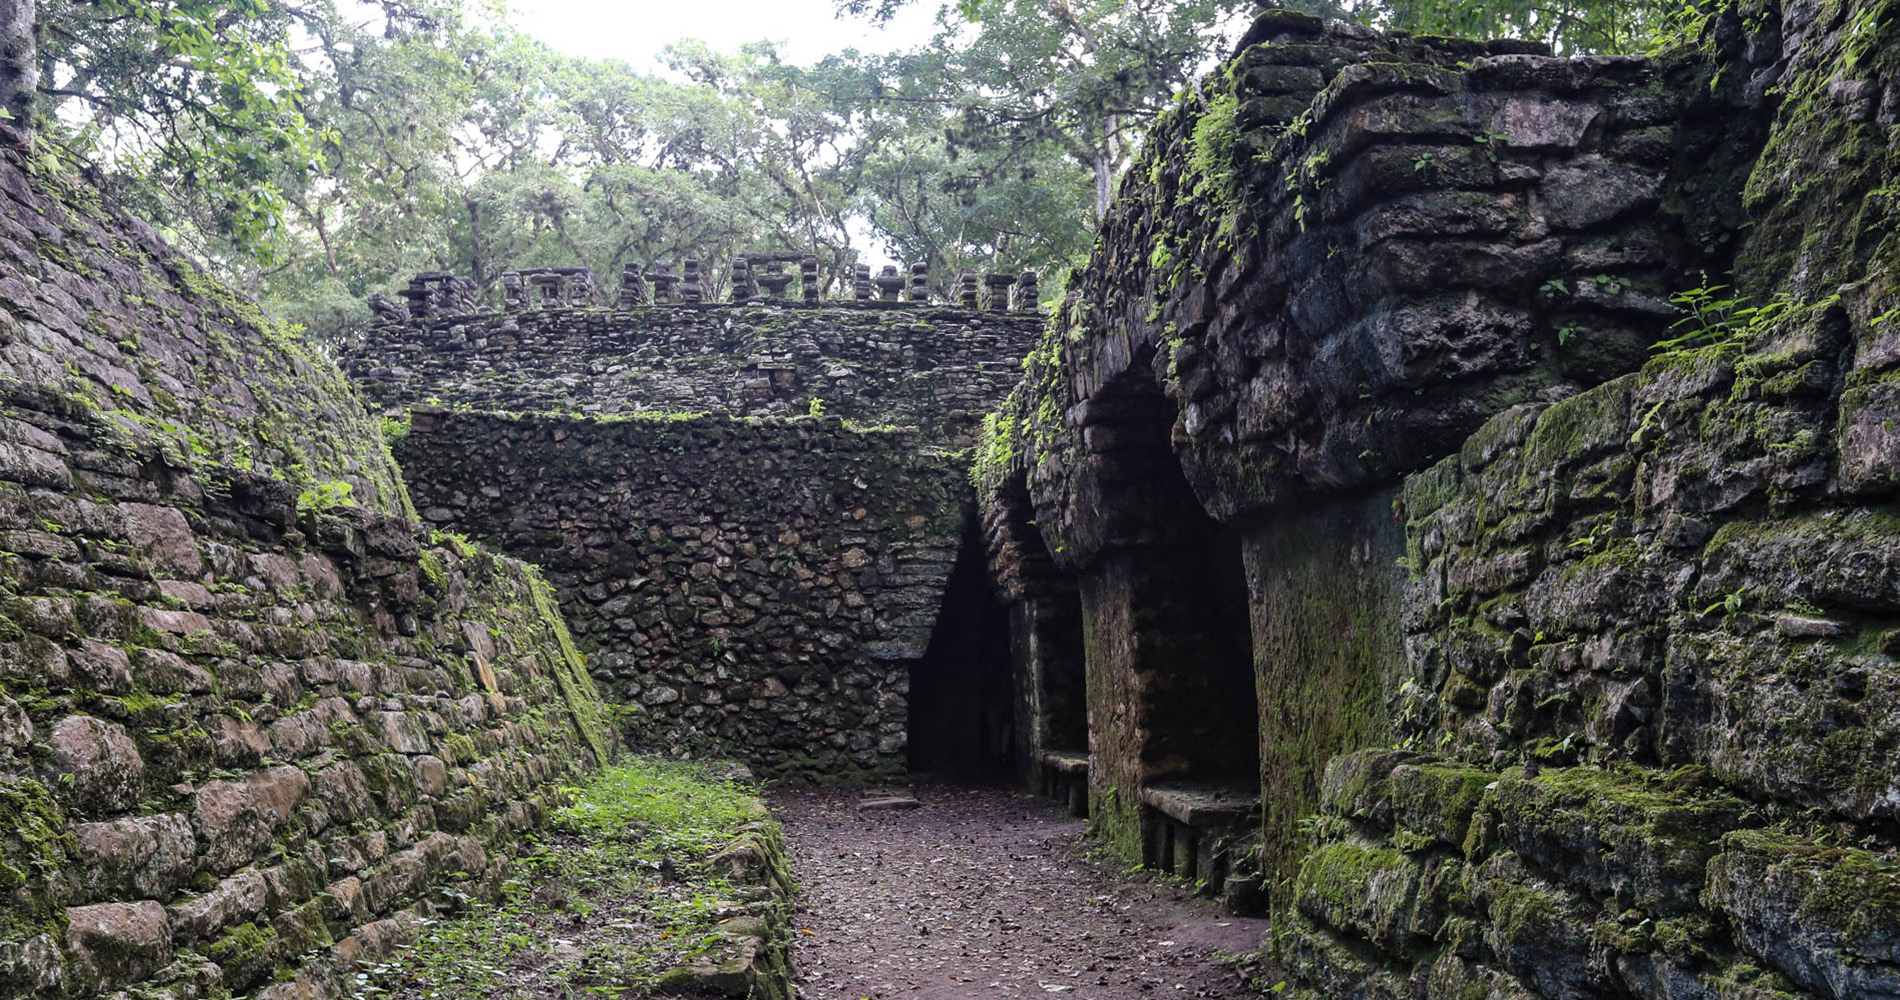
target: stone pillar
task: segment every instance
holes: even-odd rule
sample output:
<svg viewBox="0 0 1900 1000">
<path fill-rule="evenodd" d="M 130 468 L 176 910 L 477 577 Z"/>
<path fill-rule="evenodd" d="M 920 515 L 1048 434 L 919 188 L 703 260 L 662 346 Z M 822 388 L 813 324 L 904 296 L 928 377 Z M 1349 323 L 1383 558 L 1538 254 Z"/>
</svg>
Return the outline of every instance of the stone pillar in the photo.
<svg viewBox="0 0 1900 1000">
<path fill-rule="evenodd" d="M 518 312 L 528 308 L 527 290 L 520 271 L 504 271 L 500 277 L 504 310 L 511 313 Z"/>
<path fill-rule="evenodd" d="M 775 301 L 783 299 L 788 288 L 794 279 L 792 275 L 785 272 L 782 262 L 775 261 L 768 264 L 765 273 L 757 278 L 757 282 L 764 287 L 767 298 Z"/>
<path fill-rule="evenodd" d="M 675 287 L 679 279 L 672 273 L 670 263 L 655 261 L 652 265 L 653 269 L 643 276 L 652 288 L 652 302 L 657 305 L 677 303 Z"/>
<path fill-rule="evenodd" d="M 684 258 L 683 263 L 683 273 L 680 281 L 679 292 L 681 301 L 686 304 L 700 304 L 704 299 L 704 288 L 699 261 L 695 258 Z"/>
<path fill-rule="evenodd" d="M 758 295 L 758 287 L 749 261 L 743 257 L 736 257 L 733 261 L 731 272 L 732 280 L 732 302 L 744 302 Z"/>
<path fill-rule="evenodd" d="M 1009 309 L 1009 290 L 1017 279 L 1007 274 L 990 273 L 984 277 L 984 296 L 983 307 L 990 311 L 1003 312 Z"/>
<path fill-rule="evenodd" d="M 927 261 L 919 261 L 911 264 L 909 268 L 909 276 L 908 300 L 914 302 L 926 302 L 929 296 L 928 281 L 929 265 Z"/>
<path fill-rule="evenodd" d="M 975 310 L 979 305 L 978 279 L 973 271 L 965 270 L 958 274 L 956 286 L 958 302 L 964 309 Z"/>
<path fill-rule="evenodd" d="M 901 294 L 907 283 L 907 279 L 899 273 L 895 265 L 885 265 L 873 282 L 878 290 L 878 296 L 881 301 L 895 302 L 900 301 Z"/>
<path fill-rule="evenodd" d="M 467 315 L 479 311 L 479 288 L 474 280 L 463 276 L 452 276 L 447 279 L 445 286 L 446 307 L 452 313 L 458 315 Z"/>
<path fill-rule="evenodd" d="M 1036 312 L 1039 307 L 1039 278 L 1037 272 L 1025 269 L 1019 276 L 1013 293 L 1014 310 L 1018 312 Z"/>
<path fill-rule="evenodd" d="M 819 262 L 816 256 L 807 255 L 799 261 L 801 288 L 803 301 L 808 304 L 817 304 L 820 299 L 820 285 Z"/>
<path fill-rule="evenodd" d="M 575 268 L 563 274 L 562 297 L 562 304 L 571 308 L 584 308 L 593 306 L 596 302 L 595 287 L 590 270 L 583 268 Z"/>
<path fill-rule="evenodd" d="M 631 262 L 623 267 L 618 305 L 620 309 L 628 309 L 646 304 L 648 300 L 648 290 L 637 266 Z"/>
<path fill-rule="evenodd" d="M 870 301 L 873 295 L 874 287 L 872 283 L 869 265 L 865 264 L 857 264 L 854 268 L 854 294 L 855 300 L 861 303 Z"/>
<path fill-rule="evenodd" d="M 553 308 L 565 305 L 565 292 L 566 278 L 559 274 L 542 272 L 531 275 L 530 283 L 537 290 L 534 296 L 536 308 Z"/>
</svg>

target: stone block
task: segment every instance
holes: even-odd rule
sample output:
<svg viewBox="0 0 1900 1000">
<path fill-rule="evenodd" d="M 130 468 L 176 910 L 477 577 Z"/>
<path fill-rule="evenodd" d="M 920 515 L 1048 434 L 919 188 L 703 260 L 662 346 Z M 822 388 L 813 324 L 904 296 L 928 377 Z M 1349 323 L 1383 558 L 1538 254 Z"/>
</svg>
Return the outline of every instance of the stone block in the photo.
<svg viewBox="0 0 1900 1000">
<path fill-rule="evenodd" d="M 1464 845 L 1472 817 L 1489 786 L 1497 784 L 1498 776 L 1495 772 L 1449 763 L 1421 763 L 1401 763 L 1391 771 L 1390 784 L 1395 824 L 1401 842 L 1417 837 L 1424 843 L 1459 849 Z"/>
<path fill-rule="evenodd" d="M 1413 912 L 1418 900 L 1422 870 L 1420 864 L 1397 850 L 1345 842 L 1326 843 L 1310 852 L 1303 861 L 1294 885 L 1295 902 L 1302 914 L 1329 927 L 1369 941 L 1393 958 L 1402 957 L 1422 942 L 1414 932 Z"/>
<path fill-rule="evenodd" d="M 85 993 L 106 992 L 147 979 L 171 961 L 173 938 L 164 906 L 150 900 L 134 903 L 105 903 L 67 909 L 66 951 L 72 958 L 67 970 L 73 985 Z"/>
<path fill-rule="evenodd" d="M 1882 1000 L 1900 999 L 1900 865 L 1873 852 L 1849 847 L 1829 847 L 1768 831 L 1737 831 L 1722 838 L 1721 851 L 1709 864 L 1707 902 L 1731 921 L 1742 947 L 1805 988 L 1825 997 Z"/>
<path fill-rule="evenodd" d="M 1531 876 L 1513 854 L 1499 854 L 1470 870 L 1469 895 L 1484 919 L 1479 931 L 1487 946 L 1504 968 L 1546 1000 L 1589 1000 L 1607 993 L 1603 972 L 1607 958 L 1589 930 L 1605 912 L 1592 902 Z"/>
<path fill-rule="evenodd" d="M 58 779 L 55 786 L 80 814 L 98 814 L 126 810 L 137 804 L 143 787 L 144 766 L 135 744 L 124 727 L 116 723 L 88 716 L 72 715 L 55 724 L 49 735 Z"/>
<path fill-rule="evenodd" d="M 1880 383 L 1869 386 L 1850 388 L 1843 393 L 1839 409 L 1839 423 L 1835 433 L 1835 446 L 1838 453 L 1838 480 L 1842 490 L 1856 496 L 1886 495 L 1900 484 L 1900 383 Z"/>
<path fill-rule="evenodd" d="M 120 504 L 120 510 L 124 517 L 129 540 L 135 548 L 146 556 L 155 572 L 164 577 L 187 578 L 195 576 L 205 568 L 198 544 L 183 514 L 175 508 L 139 503 Z"/>
<path fill-rule="evenodd" d="M 79 878 L 94 899 L 107 899 L 115 896 L 165 899 L 188 884 L 195 873 L 196 847 L 190 822 L 181 812 L 80 824 L 73 829 L 79 852 Z"/>
<path fill-rule="evenodd" d="M 1702 777 L 1694 768 L 1673 776 L 1630 769 L 1567 768 L 1546 770 L 1532 779 L 1508 772 L 1499 782 L 1494 799 L 1498 820 L 1497 837 L 1521 856 L 1578 889 L 1609 902 L 1618 911 L 1635 908 L 1660 916 L 1696 910 L 1707 864 L 1721 835 L 1738 824 L 1747 804 L 1733 798 L 1695 790 Z"/>
</svg>

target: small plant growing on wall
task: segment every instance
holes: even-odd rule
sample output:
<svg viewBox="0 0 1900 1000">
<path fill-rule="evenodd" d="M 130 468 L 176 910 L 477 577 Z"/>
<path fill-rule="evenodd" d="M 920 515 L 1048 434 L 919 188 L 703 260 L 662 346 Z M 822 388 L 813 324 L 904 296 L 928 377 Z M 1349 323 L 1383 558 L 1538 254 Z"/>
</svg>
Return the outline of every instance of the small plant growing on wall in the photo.
<svg viewBox="0 0 1900 1000">
<path fill-rule="evenodd" d="M 351 496 L 353 489 L 350 483 L 339 481 L 329 481 L 302 491 L 297 498 L 297 510 L 299 515 L 305 517 L 315 514 L 328 513 L 343 506 L 355 506 Z"/>
</svg>

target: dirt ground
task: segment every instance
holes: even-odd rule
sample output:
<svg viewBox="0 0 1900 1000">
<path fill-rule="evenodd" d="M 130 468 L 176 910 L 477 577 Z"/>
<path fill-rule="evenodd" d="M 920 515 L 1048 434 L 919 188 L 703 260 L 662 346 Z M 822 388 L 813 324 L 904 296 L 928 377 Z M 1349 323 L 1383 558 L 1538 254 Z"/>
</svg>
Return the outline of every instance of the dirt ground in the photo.
<svg viewBox="0 0 1900 1000">
<path fill-rule="evenodd" d="M 1230 959 L 1259 950 L 1267 921 L 1231 917 L 1171 879 L 1127 870 L 1083 838 L 1085 826 L 1046 800 L 1002 789 L 922 784 L 905 791 L 923 804 L 911 811 L 860 811 L 857 791 L 780 789 L 767 796 L 785 826 L 801 889 L 794 954 L 802 1000 L 902 997 L 908 1000 L 1058 996 L 1068 1000 L 1117 1000 L 1139 997 L 1237 997 L 1257 995 L 1243 982 L 1253 964 Z"/>
</svg>

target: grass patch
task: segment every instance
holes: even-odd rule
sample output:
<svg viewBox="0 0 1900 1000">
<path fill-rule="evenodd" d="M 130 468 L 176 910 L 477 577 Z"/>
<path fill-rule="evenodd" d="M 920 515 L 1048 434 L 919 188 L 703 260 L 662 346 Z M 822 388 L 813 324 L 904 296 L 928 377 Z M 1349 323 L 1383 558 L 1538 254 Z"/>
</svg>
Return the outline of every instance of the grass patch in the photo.
<svg viewBox="0 0 1900 1000">
<path fill-rule="evenodd" d="M 752 790 L 720 776 L 706 764 L 633 756 L 597 774 L 583 787 L 571 789 L 572 805 L 553 814 L 550 830 L 515 865 L 496 902 L 476 900 L 452 888 L 443 890 L 455 908 L 453 916 L 427 923 L 416 944 L 383 963 L 367 967 L 355 977 L 352 996 L 425 1000 L 478 997 L 517 1000 L 588 997 L 635 998 L 648 996 L 663 972 L 717 952 L 719 924 L 744 913 L 761 890 L 732 884 L 706 862 L 744 826 L 766 818 Z"/>
</svg>

